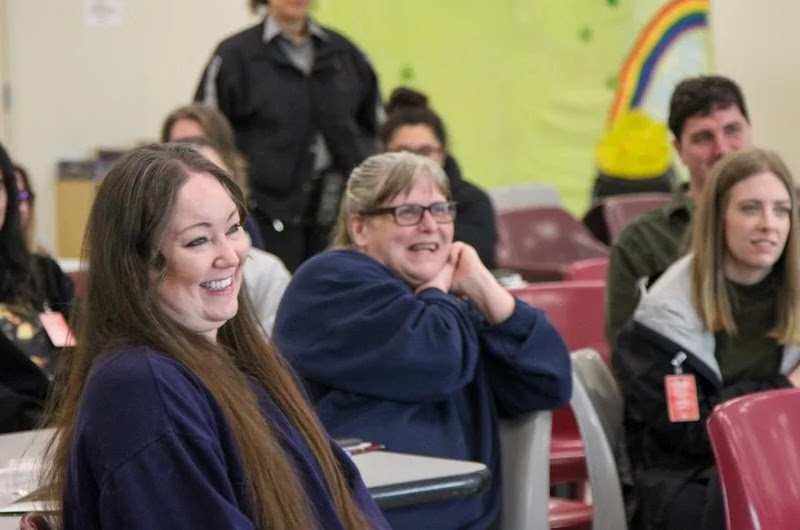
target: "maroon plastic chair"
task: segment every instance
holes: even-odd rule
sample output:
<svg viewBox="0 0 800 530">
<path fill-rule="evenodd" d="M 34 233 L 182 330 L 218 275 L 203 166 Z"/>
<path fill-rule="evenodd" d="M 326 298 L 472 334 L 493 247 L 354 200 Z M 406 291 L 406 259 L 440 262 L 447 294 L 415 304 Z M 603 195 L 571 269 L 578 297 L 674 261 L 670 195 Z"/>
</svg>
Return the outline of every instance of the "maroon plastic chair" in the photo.
<svg viewBox="0 0 800 530">
<path fill-rule="evenodd" d="M 514 296 L 534 307 L 541 308 L 559 332 L 571 351 L 583 348 L 592 348 L 599 352 L 606 363 L 610 366 L 609 347 L 605 337 L 603 325 L 605 286 L 605 281 L 566 281 L 534 283 L 524 287 L 509 290 Z M 553 411 L 550 469 L 551 484 L 573 483 L 585 481 L 588 477 L 586 469 L 584 448 L 572 410 L 568 407 L 563 407 Z"/>
<path fill-rule="evenodd" d="M 604 257 L 600 258 L 595 258 L 576 261 L 568 265 L 565 272 L 565 280 L 592 280 L 605 281 L 607 276 L 608 258 Z"/>
<path fill-rule="evenodd" d="M 580 493 L 583 489 L 583 484 L 588 478 L 588 472 L 585 451 L 574 414 L 570 406 L 566 406 L 553 410 L 550 458 L 550 485 L 573 485 L 569 490 L 569 496 L 580 498 Z"/>
<path fill-rule="evenodd" d="M 608 256 L 608 248 L 594 239 L 586 227 L 565 210 L 559 207 L 537 207 L 533 208 L 497 212 L 497 231 L 498 235 L 497 256 L 498 267 L 518 272 L 526 280 L 531 282 L 561 280 L 565 278 L 565 271 L 570 263 L 580 260 Z"/>
<path fill-rule="evenodd" d="M 605 281 L 597 280 L 544 282 L 530 284 L 524 287 L 510 289 L 511 294 L 532 306 L 543 309 L 546 315 L 559 332 L 571 351 L 583 348 L 592 348 L 599 352 L 610 367 L 609 347 L 604 333 Z"/>
<path fill-rule="evenodd" d="M 597 202 L 590 208 L 584 216 L 582 222 L 598 241 L 610 245 L 614 243 L 627 224 L 635 218 L 670 200 L 671 194 L 667 193 L 635 193 L 608 197 Z"/>
<path fill-rule="evenodd" d="M 551 530 L 592 530 L 592 505 L 579 501 L 551 497 L 548 504 L 549 516 L 549 522 Z"/>
<path fill-rule="evenodd" d="M 798 482 L 800 471 L 800 389 L 783 389 L 746 395 L 726 402 L 716 407 L 707 421 L 707 428 L 715 455 L 724 494 L 728 530 L 748 530 L 797 528 L 800 520 L 800 489 Z"/>
<path fill-rule="evenodd" d="M 633 194 L 609 197 L 605 201 L 603 210 L 610 240 L 610 244 L 614 242 L 628 223 L 635 218 L 649 211 L 654 209 L 669 200 L 672 194 L 667 193 L 644 193 L 642 194 Z"/>
</svg>

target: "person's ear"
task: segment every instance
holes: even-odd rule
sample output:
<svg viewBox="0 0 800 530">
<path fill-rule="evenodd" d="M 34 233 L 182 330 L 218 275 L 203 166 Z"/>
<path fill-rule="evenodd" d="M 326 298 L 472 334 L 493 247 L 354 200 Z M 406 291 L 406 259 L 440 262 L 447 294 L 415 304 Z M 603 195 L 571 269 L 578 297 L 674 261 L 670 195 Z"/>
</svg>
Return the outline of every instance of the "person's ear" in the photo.
<svg viewBox="0 0 800 530">
<path fill-rule="evenodd" d="M 29 512 L 24 515 L 20 521 L 20 530 L 49 530 L 52 528 L 46 519 L 42 514 L 35 512 Z"/>
<path fill-rule="evenodd" d="M 349 232 L 355 246 L 360 248 L 366 245 L 367 241 L 367 231 L 369 227 L 369 220 L 363 216 L 352 214 L 349 218 Z"/>
<path fill-rule="evenodd" d="M 675 138 L 672 143 L 673 146 L 680 159 L 685 163 L 682 151 L 681 143 L 679 139 Z"/>
</svg>

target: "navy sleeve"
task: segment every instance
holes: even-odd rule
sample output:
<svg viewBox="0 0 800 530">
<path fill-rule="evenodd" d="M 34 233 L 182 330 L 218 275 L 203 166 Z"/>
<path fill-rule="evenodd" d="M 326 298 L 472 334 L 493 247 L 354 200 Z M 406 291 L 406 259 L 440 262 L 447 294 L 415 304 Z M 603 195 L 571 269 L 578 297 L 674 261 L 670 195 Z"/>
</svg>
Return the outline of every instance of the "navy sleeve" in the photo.
<svg viewBox="0 0 800 530">
<path fill-rule="evenodd" d="M 228 480 L 224 460 L 211 442 L 170 432 L 132 455 L 101 484 L 99 504 L 99 517 L 102 527 L 120 530 L 146 528 L 150 530 L 185 528 L 221 528 L 241 530 L 254 530 L 253 522 L 231 501 L 236 497 Z"/>
<path fill-rule="evenodd" d="M 506 321 L 492 326 L 484 325 L 479 334 L 487 375 L 496 400 L 499 416 L 512 417 L 527 411 L 556 408 L 567 404 L 571 396 L 572 387 L 571 364 L 568 350 L 562 338 L 540 309 L 533 308 L 517 299 L 514 311 Z"/>
<path fill-rule="evenodd" d="M 437 289 L 428 289 L 418 295 L 381 265 L 367 256 L 348 251 L 333 251 L 313 258 L 297 271 L 284 294 L 273 329 L 273 339 L 296 370 L 307 380 L 346 391 L 396 401 L 419 402 L 438 400 L 467 385 L 474 377 L 479 347 L 475 328 L 465 303 Z"/>
</svg>

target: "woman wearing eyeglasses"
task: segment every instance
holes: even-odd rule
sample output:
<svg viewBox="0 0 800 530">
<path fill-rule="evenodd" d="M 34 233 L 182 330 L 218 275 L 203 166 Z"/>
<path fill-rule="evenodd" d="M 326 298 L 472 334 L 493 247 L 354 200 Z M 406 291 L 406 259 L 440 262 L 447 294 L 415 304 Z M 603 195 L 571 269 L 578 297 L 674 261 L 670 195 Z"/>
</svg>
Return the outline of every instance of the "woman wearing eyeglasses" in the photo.
<svg viewBox="0 0 800 530">
<path fill-rule="evenodd" d="M 480 188 L 462 178 L 460 167 L 453 156 L 448 151 L 447 133 L 443 121 L 428 105 L 428 98 L 423 94 L 407 87 L 399 87 L 392 91 L 386 107 L 387 117 L 380 130 L 380 138 L 385 151 L 407 151 L 431 158 L 443 168 L 448 178 L 452 197 L 458 204 L 459 213 L 454 226 L 454 240 L 465 242 L 475 248 L 481 260 L 490 270 L 496 267 L 495 250 L 497 238 L 494 208 L 488 195 Z"/>
<path fill-rule="evenodd" d="M 441 167 L 430 159 L 407 152 L 372 155 L 351 173 L 340 210 L 333 248 L 301 265 L 287 288 L 276 318 L 273 339 L 304 380 L 317 411 L 327 429 L 336 437 L 356 437 L 383 444 L 392 451 L 484 462 L 493 474 L 488 491 L 465 498 L 386 510 L 385 514 L 394 529 L 430 528 L 489 528 L 498 521 L 500 505 L 500 450 L 498 444 L 497 417 L 512 417 L 529 410 L 553 408 L 566 404 L 571 394 L 570 364 L 565 344 L 541 311 L 517 301 L 500 286 L 469 245 L 452 241 L 456 207 L 449 199 L 449 182 Z"/>
<path fill-rule="evenodd" d="M 19 224 L 24 236 L 29 249 L 34 255 L 50 256 L 50 251 L 37 242 L 35 238 L 35 203 L 36 195 L 31 186 L 30 179 L 26 170 L 20 165 L 14 164 L 14 168 L 15 180 L 18 191 Z"/>
<path fill-rule="evenodd" d="M 24 233 L 30 246 L 33 241 L 33 230 L 34 226 L 33 219 L 33 207 L 35 195 L 31 189 L 28 176 L 26 170 L 22 167 L 15 164 L 13 167 L 18 194 L 20 217 L 20 226 Z"/>
<path fill-rule="evenodd" d="M 23 224 L 26 209 L 20 206 L 31 198 L 18 188 L 14 167 L 7 153 L 0 144 L 0 434 L 31 429 L 38 425 L 55 367 L 55 360 L 62 344 L 57 340 L 55 344 L 42 322 L 64 321 L 73 293 L 73 285 L 55 261 L 45 256 L 31 253 L 27 244 Z"/>
</svg>

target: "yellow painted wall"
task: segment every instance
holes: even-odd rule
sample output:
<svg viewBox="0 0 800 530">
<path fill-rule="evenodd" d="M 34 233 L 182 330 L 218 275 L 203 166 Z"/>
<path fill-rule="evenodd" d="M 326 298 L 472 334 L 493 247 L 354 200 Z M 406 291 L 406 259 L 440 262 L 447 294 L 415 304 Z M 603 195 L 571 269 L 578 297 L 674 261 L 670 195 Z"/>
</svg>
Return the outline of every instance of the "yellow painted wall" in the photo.
<svg viewBox="0 0 800 530">
<path fill-rule="evenodd" d="M 343 31 L 367 50 L 379 73 L 385 96 L 398 84 L 409 84 L 429 94 L 432 105 L 444 118 L 451 138 L 451 150 L 461 163 L 466 177 L 486 187 L 522 182 L 539 181 L 555 183 L 562 192 L 566 205 L 578 215 L 586 210 L 595 173 L 593 147 L 605 130 L 609 107 L 616 88 L 618 70 L 644 24 L 664 4 L 664 0 L 619 1 L 615 0 L 461 0 L 457 2 L 420 0 L 390 0 L 374 1 L 316 0 L 315 13 L 320 20 Z"/>
</svg>

